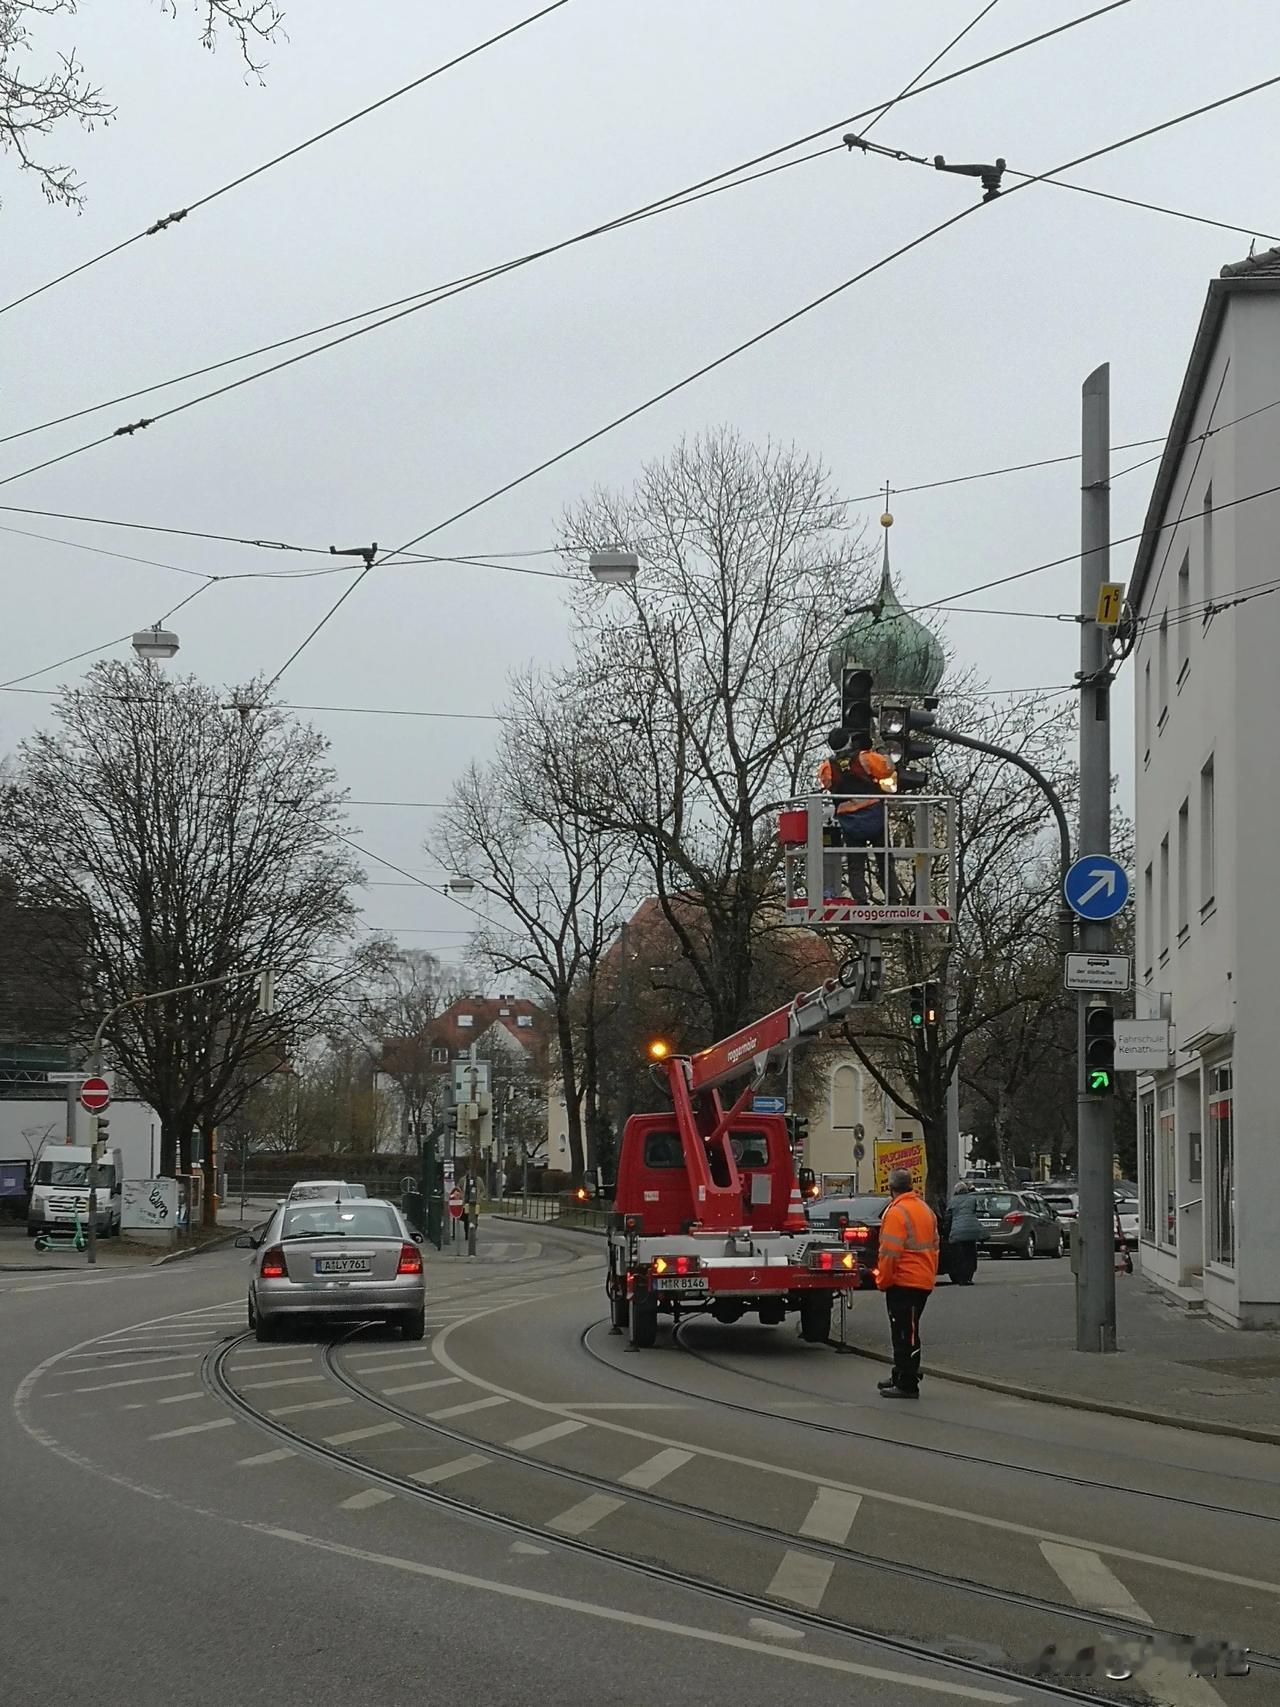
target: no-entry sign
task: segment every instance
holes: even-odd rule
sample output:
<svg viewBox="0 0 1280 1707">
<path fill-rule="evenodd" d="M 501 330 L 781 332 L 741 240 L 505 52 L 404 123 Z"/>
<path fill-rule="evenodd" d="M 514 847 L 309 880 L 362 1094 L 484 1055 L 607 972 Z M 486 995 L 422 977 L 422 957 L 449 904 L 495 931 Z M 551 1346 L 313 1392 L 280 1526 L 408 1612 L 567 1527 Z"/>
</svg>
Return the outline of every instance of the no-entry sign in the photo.
<svg viewBox="0 0 1280 1707">
<path fill-rule="evenodd" d="M 464 1210 L 464 1203 L 462 1191 L 455 1185 L 448 1195 L 448 1207 L 449 1213 L 455 1220 L 462 1217 Z"/>
<path fill-rule="evenodd" d="M 79 1101 L 84 1108 L 91 1113 L 100 1113 L 109 1106 L 111 1099 L 110 1087 L 106 1079 L 98 1076 L 91 1076 L 82 1082 L 79 1093 Z"/>
</svg>

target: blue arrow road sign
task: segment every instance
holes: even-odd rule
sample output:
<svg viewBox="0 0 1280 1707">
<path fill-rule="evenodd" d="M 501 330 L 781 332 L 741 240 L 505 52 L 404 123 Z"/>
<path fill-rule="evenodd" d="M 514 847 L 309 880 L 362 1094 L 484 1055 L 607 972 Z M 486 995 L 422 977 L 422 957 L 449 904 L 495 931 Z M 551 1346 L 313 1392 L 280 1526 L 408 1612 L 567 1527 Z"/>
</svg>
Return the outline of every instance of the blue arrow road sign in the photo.
<svg viewBox="0 0 1280 1707">
<path fill-rule="evenodd" d="M 781 1114 L 785 1112 L 785 1098 L 780 1096 L 757 1096 L 752 1099 L 752 1111 L 764 1114 Z"/>
<path fill-rule="evenodd" d="M 1070 867 L 1064 879 L 1063 890 L 1066 901 L 1078 916 L 1088 921 L 1102 921 L 1112 918 L 1121 911 L 1128 901 L 1130 888 L 1128 874 L 1116 860 L 1105 854 L 1079 857 Z"/>
</svg>

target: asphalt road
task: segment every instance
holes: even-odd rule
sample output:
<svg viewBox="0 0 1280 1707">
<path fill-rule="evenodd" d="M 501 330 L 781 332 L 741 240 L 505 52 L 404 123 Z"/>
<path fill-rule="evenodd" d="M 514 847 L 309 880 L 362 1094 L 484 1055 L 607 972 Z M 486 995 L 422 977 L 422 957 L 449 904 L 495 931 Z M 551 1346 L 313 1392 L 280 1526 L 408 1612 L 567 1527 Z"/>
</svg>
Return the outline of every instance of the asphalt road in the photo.
<svg viewBox="0 0 1280 1707">
<path fill-rule="evenodd" d="M 1048 1703 L 1088 1692 L 1179 1707 L 1272 1707 L 1280 1698 L 1280 1669 L 1257 1667 L 1248 1679 L 1195 1680 L 1175 1657 L 1154 1661 L 1136 1681 L 1070 1680 L 1058 1694 L 1024 1675 L 1048 1642 L 1073 1653 L 1109 1630 L 1194 1633 L 1280 1651 L 1280 1467 L 1271 1448 L 1037 1405 L 928 1380 L 919 1406 L 885 1405 L 874 1392 L 881 1365 L 801 1344 L 790 1330 L 694 1321 L 650 1352 L 632 1353 L 604 1321 L 600 1241 L 492 1223 L 481 1262 L 438 1257 L 429 1266 L 429 1340 L 414 1346 L 377 1332 L 259 1346 L 244 1336 L 244 1254 L 227 1250 L 162 1268 L 107 1275 L 0 1276 L 0 1594 L 6 1698 L 34 1707 L 75 1696 L 112 1707 L 268 1701 L 278 1706 L 455 1699 L 466 1702 L 770 1704 Z M 1065 1264 L 1001 1271 L 1001 1286 L 1070 1284 Z"/>
</svg>

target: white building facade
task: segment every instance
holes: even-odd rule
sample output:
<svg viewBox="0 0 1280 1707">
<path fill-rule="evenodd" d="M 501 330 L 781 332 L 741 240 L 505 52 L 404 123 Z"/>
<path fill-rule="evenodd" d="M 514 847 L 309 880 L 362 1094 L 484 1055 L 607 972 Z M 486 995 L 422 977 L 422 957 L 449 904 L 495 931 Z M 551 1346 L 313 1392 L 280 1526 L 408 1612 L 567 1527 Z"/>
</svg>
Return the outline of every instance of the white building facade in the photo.
<svg viewBox="0 0 1280 1707">
<path fill-rule="evenodd" d="M 1255 497 L 1280 483 L 1280 249 L 1224 269 L 1209 291 L 1152 496 L 1128 593 L 1139 628 L 1132 664 L 1136 689 L 1136 1015 L 1157 1016 L 1163 1005 L 1173 1021 L 1170 1066 L 1138 1078 L 1140 1233 L 1143 1274 L 1235 1327 L 1280 1324 L 1280 1052 L 1274 994 L 1280 963 L 1280 759 L 1274 733 L 1280 698 L 1280 493 Z"/>
</svg>

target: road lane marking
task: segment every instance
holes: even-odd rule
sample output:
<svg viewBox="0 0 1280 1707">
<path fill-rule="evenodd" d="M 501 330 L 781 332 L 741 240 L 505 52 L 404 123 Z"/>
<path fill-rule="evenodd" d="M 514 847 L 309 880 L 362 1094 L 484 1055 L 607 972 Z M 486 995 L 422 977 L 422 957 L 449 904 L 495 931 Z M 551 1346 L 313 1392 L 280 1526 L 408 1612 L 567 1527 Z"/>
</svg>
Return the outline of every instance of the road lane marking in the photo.
<svg viewBox="0 0 1280 1707">
<path fill-rule="evenodd" d="M 100 1364 L 94 1367 L 67 1370 L 66 1374 L 77 1377 L 94 1376 L 121 1370 L 144 1367 L 152 1368 L 159 1364 L 177 1361 L 198 1359 L 204 1355 L 203 1351 L 191 1351 L 116 1363 Z"/>
<path fill-rule="evenodd" d="M 620 1484 L 640 1489 L 650 1489 L 695 1457 L 693 1452 L 672 1448 L 667 1448 L 618 1477 Z"/>
<path fill-rule="evenodd" d="M 199 1388 L 189 1392 L 166 1396 L 153 1402 L 158 1405 L 169 1405 L 187 1402 L 192 1400 L 209 1396 L 204 1388 Z"/>
<path fill-rule="evenodd" d="M 1039 1550 L 1077 1604 L 1092 1611 L 1148 1625 L 1155 1622 L 1095 1551 L 1041 1541 Z M 1161 1707 L 1224 1707 L 1223 1699 L 1207 1680 L 1190 1675 L 1185 1666 L 1171 1659 L 1155 1655 L 1135 1670 L 1135 1678 Z"/>
<path fill-rule="evenodd" d="M 341 1432 L 324 1437 L 326 1443 L 332 1445 L 344 1445 L 402 1430 L 402 1423 L 390 1421 Z"/>
<path fill-rule="evenodd" d="M 392 1396 L 407 1393 L 439 1388 L 443 1386 L 461 1384 L 458 1377 L 443 1377 L 424 1381 L 399 1384 L 380 1390 L 384 1396 Z"/>
<path fill-rule="evenodd" d="M 410 1360 L 387 1363 L 382 1363 L 372 1366 L 370 1372 L 378 1375 L 410 1369 L 421 1370 L 433 1366 L 434 1360 L 427 1358 L 417 1358 Z M 353 1360 L 353 1367 L 357 1373 L 363 1373 L 364 1365 L 356 1365 Z"/>
<path fill-rule="evenodd" d="M 607 1411 L 624 1411 L 684 1410 L 692 1408 L 689 1404 L 654 1402 L 579 1402 L 570 1400 L 548 1402 L 546 1408 L 554 1410 L 568 1408 L 582 1412 Z"/>
<path fill-rule="evenodd" d="M 505 1404 L 508 1402 L 505 1397 L 490 1395 L 485 1397 L 465 1402 L 461 1404 L 429 1412 L 428 1416 L 434 1420 L 442 1420 L 459 1416 Z"/>
<path fill-rule="evenodd" d="M 341 1501 L 339 1509 L 354 1510 L 361 1510 L 393 1500 L 396 1496 L 392 1493 L 378 1488 L 371 1488 Z"/>
<path fill-rule="evenodd" d="M 237 1467 L 254 1467 L 279 1462 L 297 1455 L 293 1449 L 279 1448 L 241 1459 L 236 1461 Z"/>
<path fill-rule="evenodd" d="M 44 1395 L 49 1398 L 130 1388 L 140 1385 L 190 1379 L 190 1372 L 172 1372 L 164 1374 L 141 1377 L 131 1377 L 124 1380 L 66 1389 Z"/>
<path fill-rule="evenodd" d="M 911 1690 L 984 1704 L 988 1707 L 1017 1707 L 1024 1697 L 982 1687 L 794 1649 L 783 1649 L 737 1634 L 708 1629 L 482 1577 L 356 1547 L 270 1525 L 245 1524 L 251 1530 L 290 1543 L 516 1601 L 574 1613 L 608 1623 L 701 1642 L 721 1648 L 760 1655 L 781 1666 L 801 1666 L 895 1685 L 902 1691 Z"/>
<path fill-rule="evenodd" d="M 269 1415 L 276 1417 L 348 1405 L 353 1402 L 350 1397 L 340 1396 L 320 1400 L 308 1401 L 270 1408 Z"/>
<path fill-rule="evenodd" d="M 811 1507 L 798 1532 L 801 1537 L 825 1542 L 840 1546 L 845 1544 L 861 1503 L 861 1496 L 825 1486 L 818 1489 Z"/>
<path fill-rule="evenodd" d="M 625 1501 L 602 1493 L 593 1493 L 570 1507 L 549 1521 L 548 1528 L 567 1535 L 580 1535 L 625 1506 Z"/>
<path fill-rule="evenodd" d="M 250 1381 L 242 1384 L 245 1391 L 274 1389 L 305 1384 L 313 1384 L 326 1380 L 325 1373 L 322 1371 L 303 1376 L 277 1377 L 263 1381 Z"/>
<path fill-rule="evenodd" d="M 1095 1550 L 1108 1557 L 1120 1558 L 1173 1573 L 1252 1590 L 1280 1598 L 1280 1581 L 1256 1578 L 1119 1546 L 1046 1530 L 982 1510 L 959 1508 L 890 1490 L 817 1477 L 811 1472 L 704 1445 L 670 1441 L 669 1437 L 600 1417 L 588 1417 L 595 1427 L 658 1446 L 677 1444 L 707 1459 L 813 1486 L 817 1482 L 891 1506 L 956 1520 L 973 1527 Z M 536 1411 L 562 1416 L 578 1416 L 586 1407 L 548 1402 L 491 1381 L 460 1364 L 446 1348 L 452 1326 L 436 1336 L 432 1345 L 438 1362 L 472 1384 Z M 476 1313 L 470 1320 L 477 1321 L 508 1307 L 501 1302 Z"/>
<path fill-rule="evenodd" d="M 476 1454 L 468 1454 L 421 1471 L 411 1473 L 410 1479 L 423 1485 L 429 1486 L 488 1464 L 491 1460 Z"/>
<path fill-rule="evenodd" d="M 386 1359 L 406 1356 L 404 1345 L 395 1348 L 376 1352 L 362 1352 L 352 1355 L 350 1360 L 354 1367 L 358 1362 L 362 1367 L 365 1363 L 371 1365 Z"/>
<path fill-rule="evenodd" d="M 812 1609 L 820 1607 L 834 1569 L 834 1562 L 792 1549 L 787 1549 L 765 1592 L 770 1596 Z"/>
<path fill-rule="evenodd" d="M 301 1365 L 308 1364 L 312 1361 L 310 1357 L 305 1356 L 253 1363 L 244 1370 L 240 1371 L 238 1367 L 230 1371 L 235 1374 L 256 1374 L 265 1369 L 273 1369 L 285 1367 L 297 1367 Z M 202 1353 L 191 1353 L 185 1355 L 200 1356 Z"/>
<path fill-rule="evenodd" d="M 506 1446 L 510 1449 L 523 1451 L 532 1449 L 581 1430 L 587 1426 L 585 1423 L 566 1419 L 530 1433 L 519 1436 L 507 1442 Z"/>
<path fill-rule="evenodd" d="M 152 1441 L 168 1440 L 201 1433 L 233 1425 L 235 1418 L 225 1417 L 186 1426 L 152 1435 L 147 1438 Z"/>
</svg>

